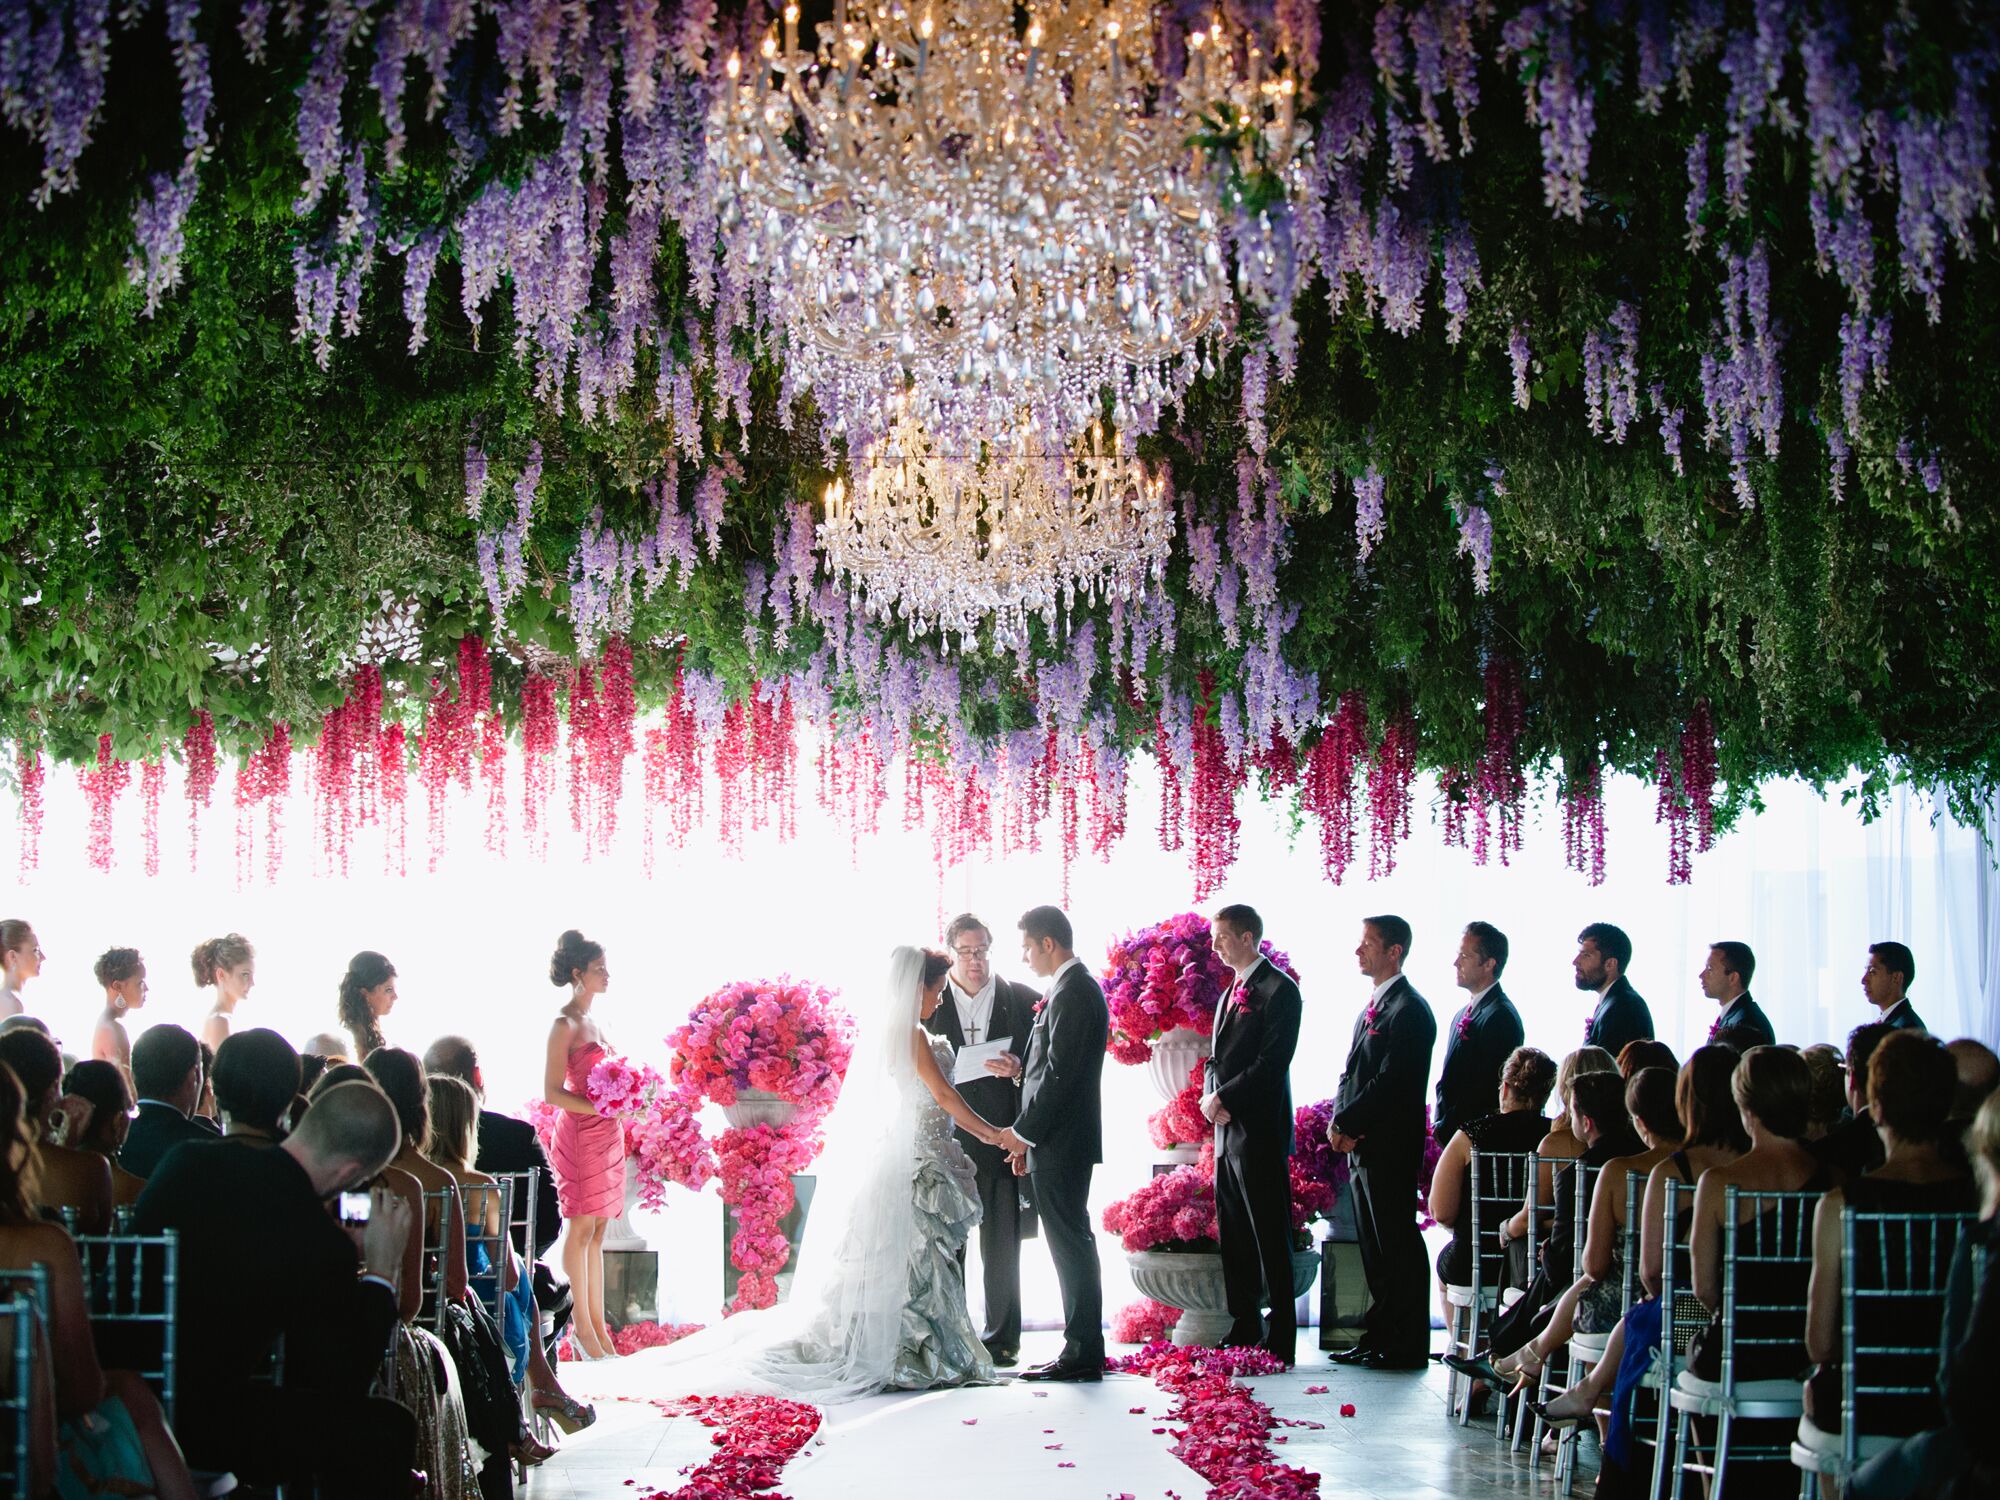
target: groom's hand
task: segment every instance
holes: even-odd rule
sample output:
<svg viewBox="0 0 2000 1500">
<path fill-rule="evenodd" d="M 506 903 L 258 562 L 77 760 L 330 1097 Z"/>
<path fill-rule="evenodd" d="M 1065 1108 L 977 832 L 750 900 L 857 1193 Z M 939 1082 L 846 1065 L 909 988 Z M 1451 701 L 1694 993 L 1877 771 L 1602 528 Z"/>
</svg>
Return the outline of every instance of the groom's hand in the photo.
<svg viewBox="0 0 2000 1500">
<path fill-rule="evenodd" d="M 1014 1176 L 1021 1177 L 1028 1175 L 1028 1169 L 1026 1152 L 1009 1155 L 1009 1163 Z"/>
<path fill-rule="evenodd" d="M 1016 1134 L 1010 1126 L 1001 1130 L 998 1144 L 1011 1155 L 1024 1158 L 1030 1146 Z"/>
</svg>

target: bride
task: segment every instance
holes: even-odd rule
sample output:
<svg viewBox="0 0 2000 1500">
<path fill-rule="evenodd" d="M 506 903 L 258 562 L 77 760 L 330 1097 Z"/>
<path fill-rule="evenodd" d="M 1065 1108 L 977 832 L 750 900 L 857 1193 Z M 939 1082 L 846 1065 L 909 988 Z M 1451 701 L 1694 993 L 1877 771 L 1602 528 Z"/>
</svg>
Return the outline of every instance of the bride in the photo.
<svg viewBox="0 0 2000 1500">
<path fill-rule="evenodd" d="M 887 1390 L 915 1390 L 991 1381 L 995 1370 L 968 1313 L 959 1256 L 980 1216 L 973 1166 L 953 1136 L 954 1122 L 982 1141 L 999 1145 L 1002 1133 L 972 1110 L 949 1081 L 953 1048 L 920 1026 L 941 1001 L 949 959 L 904 945 L 891 954 L 885 993 L 862 1025 L 816 1171 L 816 1188 L 790 1301 L 777 1307 L 742 1313 L 673 1345 L 588 1369 L 594 1395 L 771 1394 L 824 1405 Z"/>
</svg>

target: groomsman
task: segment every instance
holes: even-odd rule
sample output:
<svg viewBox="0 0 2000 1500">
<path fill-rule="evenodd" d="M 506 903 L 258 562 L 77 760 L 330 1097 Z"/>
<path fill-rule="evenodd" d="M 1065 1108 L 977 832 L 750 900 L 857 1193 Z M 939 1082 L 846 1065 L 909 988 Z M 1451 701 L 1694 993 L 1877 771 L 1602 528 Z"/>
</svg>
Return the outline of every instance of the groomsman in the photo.
<svg viewBox="0 0 2000 1500">
<path fill-rule="evenodd" d="M 1746 1052 L 1751 1046 L 1775 1044 L 1775 1032 L 1768 1018 L 1747 990 L 1755 968 L 1754 954 L 1747 944 L 1732 939 L 1713 942 L 1699 978 L 1704 994 L 1719 1005 L 1719 1014 L 1709 1031 L 1710 1040 L 1728 1040 Z"/>
<path fill-rule="evenodd" d="M 1869 949 L 1869 959 L 1862 978 L 1862 986 L 1870 1001 L 1879 1009 L 1879 1023 L 1895 1029 L 1928 1030 L 1910 1003 L 1905 993 L 1915 978 L 1914 956 L 1909 948 L 1900 942 L 1885 941 L 1872 944 Z"/>
<path fill-rule="evenodd" d="M 1600 1047 L 1616 1059 L 1631 1040 L 1652 1040 L 1656 1035 L 1649 1009 L 1625 975 L 1633 953 L 1630 938 L 1624 931 L 1611 923 L 1597 922 L 1584 927 L 1578 938 L 1579 950 L 1572 964 L 1578 990 L 1593 991 L 1599 996 L 1595 1012 L 1586 1024 L 1584 1045 Z"/>
<path fill-rule="evenodd" d="M 990 963 L 991 933 L 975 915 L 963 914 L 952 922 L 944 938 L 952 960 L 945 1000 L 924 1025 L 959 1048 L 1007 1040 L 1007 1050 L 985 1064 L 986 1077 L 972 1079 L 958 1087 L 968 1104 L 992 1125 L 1010 1125 L 1016 1117 L 1025 1051 L 1039 995 L 1028 987 L 996 977 Z M 956 1136 L 974 1164 L 983 1213 L 979 1233 L 985 1297 L 985 1327 L 981 1337 L 997 1366 L 1012 1368 L 1017 1362 L 1021 1331 L 1020 1260 L 1022 1188 L 1003 1149 L 985 1144 L 961 1129 Z"/>
<path fill-rule="evenodd" d="M 1026 1173 L 1060 1285 L 1065 1315 L 1065 1345 L 1057 1360 L 1024 1372 L 1023 1379 L 1042 1381 L 1101 1381 L 1105 1357 L 1101 1271 L 1088 1203 L 1093 1167 L 1102 1160 L 1101 1074 L 1109 1033 L 1108 1009 L 1100 987 L 1074 953 L 1072 924 L 1058 907 L 1031 908 L 1020 920 L 1023 959 L 1034 974 L 1049 981 L 1046 1003 L 1035 1019 L 1027 1045 L 1020 1112 L 1001 1140 L 1019 1174 Z"/>
<path fill-rule="evenodd" d="M 1426 1143 L 1425 1096 L 1436 1027 L 1429 1005 L 1401 973 L 1411 940 L 1410 924 L 1396 915 L 1366 918 L 1356 954 L 1360 971 L 1374 982 L 1368 1006 L 1356 1023 L 1328 1137 L 1335 1150 L 1351 1154 L 1359 1246 L 1371 1297 L 1365 1330 L 1355 1348 L 1332 1355 L 1336 1362 L 1385 1369 L 1421 1369 L 1429 1363 L 1428 1265 L 1415 1219 L 1419 1178 Z"/>
<path fill-rule="evenodd" d="M 1499 1079 L 1507 1058 L 1524 1043 L 1524 1023 L 1499 982 L 1510 950 L 1505 934 L 1488 922 L 1474 921 L 1466 926 L 1454 965 L 1456 984 L 1469 993 L 1469 1002 L 1457 1012 L 1448 1036 L 1433 1116 L 1433 1139 L 1446 1144 L 1458 1129 L 1499 1109 Z"/>
<path fill-rule="evenodd" d="M 1216 1014 L 1202 1112 L 1215 1126 L 1215 1195 L 1226 1293 L 1232 1324 L 1225 1345 L 1260 1345 L 1288 1367 L 1295 1362 L 1296 1324 L 1291 1265 L 1291 1199 L 1288 1160 L 1294 1146 L 1289 1070 L 1298 1039 L 1303 1004 L 1297 983 L 1261 955 L 1263 924 L 1258 912 L 1246 905 L 1230 905 L 1217 912 L 1212 928 L 1215 951 L 1235 972 Z M 1261 1309 L 1266 1293 L 1270 1304 L 1269 1332 L 1265 1332 Z"/>
</svg>

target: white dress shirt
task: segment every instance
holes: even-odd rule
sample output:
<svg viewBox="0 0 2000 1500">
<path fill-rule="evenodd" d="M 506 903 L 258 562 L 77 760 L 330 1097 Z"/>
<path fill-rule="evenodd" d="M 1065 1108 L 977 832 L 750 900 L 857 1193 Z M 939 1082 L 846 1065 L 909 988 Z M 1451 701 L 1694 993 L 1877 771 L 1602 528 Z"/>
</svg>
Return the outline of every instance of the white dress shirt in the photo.
<svg viewBox="0 0 2000 1500">
<path fill-rule="evenodd" d="M 989 1041 L 998 981 L 989 975 L 988 981 L 977 993 L 969 994 L 962 990 L 955 979 L 951 981 L 949 989 L 963 1039 L 968 1046 Z"/>
<path fill-rule="evenodd" d="M 1371 1008 L 1377 1005 L 1389 989 L 1403 978 L 1402 973 L 1398 972 L 1374 987 L 1371 993 L 1369 1004 Z"/>
</svg>

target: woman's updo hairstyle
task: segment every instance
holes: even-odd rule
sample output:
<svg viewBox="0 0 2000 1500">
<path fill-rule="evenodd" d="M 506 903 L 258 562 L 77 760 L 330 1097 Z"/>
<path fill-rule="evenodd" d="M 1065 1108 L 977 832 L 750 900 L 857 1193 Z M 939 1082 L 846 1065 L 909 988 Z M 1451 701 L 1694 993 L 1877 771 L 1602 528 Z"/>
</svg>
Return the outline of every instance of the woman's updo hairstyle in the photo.
<svg viewBox="0 0 2000 1500">
<path fill-rule="evenodd" d="M 571 929 L 562 933 L 551 959 L 550 974 L 552 985 L 558 988 L 572 986 L 576 972 L 587 969 L 590 964 L 603 956 L 604 950 L 601 944 L 585 938 L 579 930 Z"/>
<path fill-rule="evenodd" d="M 197 988 L 215 985 L 218 974 L 254 959 L 254 950 L 247 938 L 236 932 L 203 941 L 192 950 L 191 963 Z"/>
<path fill-rule="evenodd" d="M 361 1066 L 388 1097 L 396 1112 L 404 1141 L 421 1153 L 428 1149 L 431 1129 L 428 1081 L 420 1059 L 404 1049 L 383 1047 L 371 1053 Z"/>
<path fill-rule="evenodd" d="M 384 1045 L 385 1039 L 366 999 L 366 993 L 397 976 L 393 965 L 382 953 L 363 951 L 354 955 L 340 983 L 338 993 L 338 1012 L 340 1024 L 349 1032 L 362 1059 Z"/>
<path fill-rule="evenodd" d="M 938 983 L 950 970 L 953 961 L 950 956 L 934 950 L 925 949 L 921 980 L 922 987 L 927 990 Z"/>
</svg>

